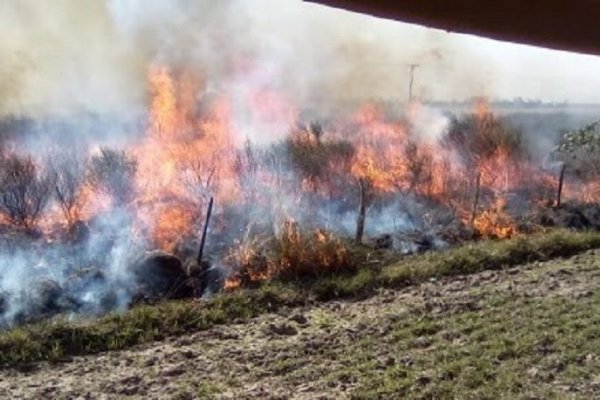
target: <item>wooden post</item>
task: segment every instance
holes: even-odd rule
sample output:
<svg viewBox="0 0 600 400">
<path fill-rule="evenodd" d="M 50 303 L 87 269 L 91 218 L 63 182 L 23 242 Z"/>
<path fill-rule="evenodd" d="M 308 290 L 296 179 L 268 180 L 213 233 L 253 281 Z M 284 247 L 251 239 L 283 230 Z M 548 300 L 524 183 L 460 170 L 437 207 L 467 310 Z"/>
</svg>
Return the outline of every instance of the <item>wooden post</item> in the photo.
<svg viewBox="0 0 600 400">
<path fill-rule="evenodd" d="M 361 178 L 359 180 L 360 196 L 359 207 L 357 221 L 355 240 L 358 244 L 362 243 L 362 240 L 364 233 L 366 215 L 366 211 L 368 199 L 368 183 L 365 179 Z"/>
<path fill-rule="evenodd" d="M 480 196 L 481 174 L 479 170 L 476 180 L 475 195 L 472 208 L 471 219 L 471 227 L 473 228 L 477 214 L 477 210 Z"/>
<path fill-rule="evenodd" d="M 205 222 L 203 229 L 200 246 L 197 258 L 198 265 L 202 266 L 202 261 L 203 253 L 206 241 L 208 227 L 212 212 L 213 204 L 213 197 L 211 197 L 209 201 L 208 207 L 206 215 Z"/>
<path fill-rule="evenodd" d="M 556 203 L 556 207 L 560 207 L 561 205 L 561 200 L 563 188 L 564 179 L 565 175 L 566 164 L 564 162 L 561 167 L 559 176 Z"/>
</svg>

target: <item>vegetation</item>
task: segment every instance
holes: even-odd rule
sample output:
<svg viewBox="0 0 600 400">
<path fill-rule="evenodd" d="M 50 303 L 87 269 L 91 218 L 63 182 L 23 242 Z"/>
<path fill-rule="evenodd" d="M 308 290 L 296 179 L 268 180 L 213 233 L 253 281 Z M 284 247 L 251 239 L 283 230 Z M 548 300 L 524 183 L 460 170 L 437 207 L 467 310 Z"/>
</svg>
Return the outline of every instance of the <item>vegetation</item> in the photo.
<svg viewBox="0 0 600 400">
<path fill-rule="evenodd" d="M 83 156 L 84 152 L 80 150 L 72 150 L 70 151 L 56 152 L 52 157 L 50 164 L 53 177 L 53 190 L 55 198 L 60 207 L 63 214 L 68 225 L 72 226 L 80 217 L 81 210 L 87 198 L 81 193 L 85 183 L 85 160 Z"/>
<path fill-rule="evenodd" d="M 507 153 L 515 160 L 520 160 L 528 157 L 527 143 L 522 132 L 488 111 L 483 111 L 478 114 L 467 115 L 459 118 L 453 117 L 445 139 L 448 144 L 454 148 L 469 165 L 477 165 L 479 160 L 492 157 L 499 152 Z"/>
<path fill-rule="evenodd" d="M 295 221 L 285 221 L 278 235 L 259 236 L 245 242 L 227 257 L 227 262 L 232 265 L 232 269 L 238 269 L 239 273 L 232 279 L 237 279 L 242 286 L 248 286 L 269 279 L 292 280 L 321 277 L 328 274 L 337 273 L 347 273 L 355 271 L 364 258 L 354 252 L 356 248 L 349 243 L 327 232 L 320 230 L 309 232 L 303 231 Z"/>
<path fill-rule="evenodd" d="M 170 302 L 152 306 L 140 306 L 122 314 L 114 314 L 93 321 L 71 322 L 59 319 L 16 328 L 0 333 L 0 366 L 11 367 L 41 360 L 57 361 L 67 356 L 96 353 L 109 350 L 123 349 L 138 344 L 194 331 L 207 329 L 214 325 L 247 320 L 262 313 L 275 311 L 282 307 L 291 307 L 338 298 L 363 298 L 374 294 L 382 288 L 398 288 L 441 277 L 507 268 L 527 262 L 571 255 L 594 248 L 600 248 L 600 232 L 582 232 L 557 231 L 549 233 L 496 242 L 492 241 L 481 242 L 450 250 L 406 258 L 386 266 L 365 263 L 354 273 L 334 274 L 317 279 L 300 281 L 276 280 L 264 284 L 256 290 L 243 290 L 217 295 L 211 300 L 203 303 L 187 302 Z M 456 320 L 447 323 L 460 323 Z"/>
<path fill-rule="evenodd" d="M 107 194 L 113 197 L 117 204 L 124 205 L 132 201 L 135 194 L 135 189 L 134 180 L 137 170 L 137 161 L 124 151 L 119 151 L 107 148 L 102 148 L 99 154 L 91 157 L 89 167 L 89 180 L 93 187 L 103 190 Z"/>
<path fill-rule="evenodd" d="M 417 307 L 395 316 L 390 309 L 378 326 L 383 333 L 372 332 L 325 356 L 340 360 L 340 368 L 332 369 L 327 378 L 330 382 L 345 381 L 357 381 L 357 388 L 352 397 L 356 399 L 431 398 L 470 398 L 487 399 L 510 398 L 591 398 L 595 396 L 589 390 L 594 387 L 594 372 L 599 366 L 596 356 L 600 340 L 597 325 L 600 321 L 595 311 L 600 304 L 600 298 L 597 294 L 575 299 L 570 296 L 559 296 L 515 294 L 512 290 L 498 289 L 479 294 L 471 293 L 467 303 L 456 303 L 447 311 L 431 313 Z"/>
<path fill-rule="evenodd" d="M 330 176 L 336 169 L 335 167 L 341 167 L 342 172 L 347 172 L 350 168 L 350 163 L 355 152 L 353 145 L 349 142 L 341 140 L 330 140 L 324 141 L 322 137 L 324 133 L 322 128 L 319 124 L 313 123 L 306 130 L 299 132 L 288 138 L 285 144 L 287 153 L 291 163 L 301 176 L 313 183 L 320 180 L 331 181 L 332 176 Z"/>
<path fill-rule="evenodd" d="M 31 228 L 33 227 L 44 209 L 50 197 L 52 184 L 49 176 L 42 171 L 36 165 L 32 158 L 14 155 L 10 155 L 0 161 L 0 211 L 7 219 L 18 227 Z"/>
<path fill-rule="evenodd" d="M 569 171 L 584 180 L 596 180 L 600 175 L 600 122 L 596 122 L 577 130 L 565 133 L 555 150 L 556 157 L 565 163 Z"/>
</svg>

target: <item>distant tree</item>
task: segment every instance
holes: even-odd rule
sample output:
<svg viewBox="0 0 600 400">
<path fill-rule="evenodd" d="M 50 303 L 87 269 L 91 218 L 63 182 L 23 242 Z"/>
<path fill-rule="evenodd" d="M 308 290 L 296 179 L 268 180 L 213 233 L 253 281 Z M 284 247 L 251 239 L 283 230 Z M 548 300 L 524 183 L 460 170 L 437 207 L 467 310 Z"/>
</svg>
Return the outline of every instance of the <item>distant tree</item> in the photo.
<svg viewBox="0 0 600 400">
<path fill-rule="evenodd" d="M 1 160 L 0 165 L 1 169 L 0 174 L 0 212 L 10 221 L 18 226 L 26 228 L 32 228 L 40 217 L 47 203 L 51 193 L 52 181 L 49 175 L 40 170 L 31 157 L 12 154 Z"/>
</svg>

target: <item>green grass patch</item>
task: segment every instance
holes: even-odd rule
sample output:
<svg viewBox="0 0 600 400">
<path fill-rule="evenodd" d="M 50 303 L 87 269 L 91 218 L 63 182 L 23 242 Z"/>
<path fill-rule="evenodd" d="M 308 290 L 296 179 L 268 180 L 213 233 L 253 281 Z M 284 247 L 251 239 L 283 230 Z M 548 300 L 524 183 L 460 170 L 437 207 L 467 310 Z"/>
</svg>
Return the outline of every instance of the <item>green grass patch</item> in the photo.
<svg viewBox="0 0 600 400">
<path fill-rule="evenodd" d="M 396 287 L 422 282 L 428 279 L 449 276 L 472 274 L 486 270 L 495 270 L 512 267 L 530 262 L 547 260 L 560 257 L 567 257 L 581 252 L 600 247 L 600 232 L 572 232 L 564 230 L 558 230 L 549 233 L 523 236 L 508 240 L 490 240 L 469 244 L 453 249 L 405 258 L 397 264 L 384 268 L 379 277 L 382 285 Z"/>
<path fill-rule="evenodd" d="M 597 351 L 600 347 L 599 318 L 596 311 L 600 305 L 600 295 L 576 300 L 564 297 L 529 299 L 525 296 L 515 298 L 509 291 L 498 295 L 490 295 L 482 301 L 482 309 L 475 311 L 466 309 L 450 314 L 441 314 L 424 318 L 419 312 L 411 312 L 393 325 L 388 338 L 382 338 L 375 345 L 369 336 L 347 348 L 338 357 L 349 365 L 346 370 L 337 371 L 338 375 L 358 372 L 358 387 L 351 397 L 357 399 L 432 398 L 521 399 L 544 398 L 595 398 L 590 392 L 581 392 L 596 377 L 595 373 L 600 367 Z M 387 357 L 394 361 L 373 366 L 374 355 L 382 351 L 382 346 Z M 580 324 L 589 327 L 587 331 L 579 328 Z M 415 342 L 426 343 L 426 346 L 415 346 Z"/>
</svg>

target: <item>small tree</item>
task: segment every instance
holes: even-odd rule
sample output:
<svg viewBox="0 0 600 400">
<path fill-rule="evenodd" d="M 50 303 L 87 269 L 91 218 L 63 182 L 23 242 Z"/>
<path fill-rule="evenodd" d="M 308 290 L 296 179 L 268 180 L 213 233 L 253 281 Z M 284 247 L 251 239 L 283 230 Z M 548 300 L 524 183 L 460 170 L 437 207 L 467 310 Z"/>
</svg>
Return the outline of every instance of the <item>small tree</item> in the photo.
<svg viewBox="0 0 600 400">
<path fill-rule="evenodd" d="M 555 150 L 555 157 L 559 160 L 564 162 L 571 173 L 584 181 L 592 181 L 597 180 L 600 175 L 600 121 L 575 131 L 565 133 Z"/>
<path fill-rule="evenodd" d="M 50 196 L 52 183 L 50 178 L 47 174 L 43 174 L 36 165 L 32 158 L 27 156 L 19 156 L 13 154 L 2 160 L 1 164 L 0 181 L 0 212 L 11 222 L 18 226 L 26 228 L 32 228 L 39 218 L 47 203 Z"/>
<path fill-rule="evenodd" d="M 193 197 L 198 199 L 204 201 L 211 197 L 216 190 L 218 182 L 219 164 L 218 155 L 214 154 L 207 158 L 197 157 L 178 160 L 177 165 L 181 178 L 181 180 L 189 194 Z"/>
<path fill-rule="evenodd" d="M 553 154 L 556 160 L 563 162 L 563 168 L 560 177 L 561 184 L 565 173 L 576 180 L 581 186 L 577 189 L 578 195 L 578 199 L 586 201 L 598 201 L 600 198 L 600 122 L 595 123 L 584 127 L 576 131 L 565 133 L 556 148 Z M 574 180 L 566 177 L 567 183 Z"/>
<path fill-rule="evenodd" d="M 134 181 L 137 170 L 137 161 L 124 151 L 119 151 L 107 148 L 101 148 L 100 154 L 93 156 L 90 160 L 88 171 L 88 179 L 92 187 L 109 195 L 119 204 L 124 205 L 129 204 L 133 199 L 135 195 L 135 183 Z"/>
<path fill-rule="evenodd" d="M 85 161 L 81 155 L 83 153 L 76 150 L 54 153 L 50 162 L 51 171 L 53 178 L 53 194 L 61 209 L 69 227 L 80 218 L 81 210 L 85 203 L 86 199 L 82 192 L 85 181 Z"/>
</svg>

